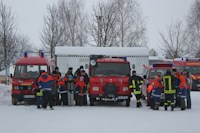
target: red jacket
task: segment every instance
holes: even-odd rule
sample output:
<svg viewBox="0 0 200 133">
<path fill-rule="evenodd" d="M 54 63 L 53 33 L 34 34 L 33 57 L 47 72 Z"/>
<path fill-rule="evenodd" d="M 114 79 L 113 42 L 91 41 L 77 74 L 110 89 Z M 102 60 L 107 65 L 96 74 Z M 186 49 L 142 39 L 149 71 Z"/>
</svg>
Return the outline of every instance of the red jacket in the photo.
<svg viewBox="0 0 200 133">
<path fill-rule="evenodd" d="M 78 92 L 79 95 L 82 96 L 86 94 L 86 91 L 87 87 L 84 81 L 78 81 L 76 84 L 75 88 L 75 92 Z"/>
<path fill-rule="evenodd" d="M 187 85 L 186 80 L 184 75 L 180 75 L 179 79 L 180 77 L 180 81 L 179 88 L 182 89 L 184 88 L 187 89 Z"/>
</svg>

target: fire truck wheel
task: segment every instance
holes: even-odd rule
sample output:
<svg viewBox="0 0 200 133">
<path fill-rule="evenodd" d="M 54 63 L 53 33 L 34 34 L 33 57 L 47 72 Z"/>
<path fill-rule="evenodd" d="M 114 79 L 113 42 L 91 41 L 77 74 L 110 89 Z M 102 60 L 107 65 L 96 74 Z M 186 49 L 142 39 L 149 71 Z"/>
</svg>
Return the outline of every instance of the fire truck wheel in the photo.
<svg viewBox="0 0 200 133">
<path fill-rule="evenodd" d="M 13 98 L 12 99 L 12 103 L 13 105 L 17 105 L 17 99 Z"/>
<path fill-rule="evenodd" d="M 130 105 L 130 100 L 126 100 L 126 107 L 129 107 Z"/>
<path fill-rule="evenodd" d="M 94 98 L 90 98 L 90 106 L 94 106 L 94 101 L 95 99 Z"/>
</svg>

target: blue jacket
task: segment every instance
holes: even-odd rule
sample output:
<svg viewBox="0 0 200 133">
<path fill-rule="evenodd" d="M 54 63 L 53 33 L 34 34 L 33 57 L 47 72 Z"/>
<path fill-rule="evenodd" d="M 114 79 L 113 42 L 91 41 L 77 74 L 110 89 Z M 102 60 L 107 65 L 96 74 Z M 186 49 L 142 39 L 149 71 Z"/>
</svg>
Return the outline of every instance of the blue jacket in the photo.
<svg viewBox="0 0 200 133">
<path fill-rule="evenodd" d="M 43 72 L 39 78 L 38 81 L 38 86 L 40 90 L 43 89 L 45 89 L 45 91 L 51 92 L 51 85 L 53 82 L 53 80 L 51 76 L 50 76 L 45 72 Z"/>
</svg>

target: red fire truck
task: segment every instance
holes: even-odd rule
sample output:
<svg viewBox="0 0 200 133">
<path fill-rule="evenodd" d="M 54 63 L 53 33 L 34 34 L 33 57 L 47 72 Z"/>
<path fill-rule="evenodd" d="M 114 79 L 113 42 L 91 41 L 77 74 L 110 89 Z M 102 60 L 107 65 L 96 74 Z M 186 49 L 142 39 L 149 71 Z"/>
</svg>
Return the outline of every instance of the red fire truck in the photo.
<svg viewBox="0 0 200 133">
<path fill-rule="evenodd" d="M 24 54 L 24 57 L 20 58 L 18 62 L 16 63 L 14 75 L 13 77 L 11 76 L 13 78 L 12 87 L 12 104 L 15 105 L 16 105 L 18 101 L 36 101 L 36 96 L 34 92 L 32 90 L 32 82 L 38 78 L 40 70 L 44 70 L 50 74 L 51 74 L 52 70 L 54 70 L 55 64 L 53 60 L 49 59 L 44 57 L 44 53 L 42 52 L 40 57 L 28 57 L 26 51 Z"/>
<path fill-rule="evenodd" d="M 153 83 L 155 79 L 156 74 L 157 75 L 160 75 L 162 79 L 162 77 L 166 74 L 167 69 L 173 70 L 171 69 L 177 69 L 175 66 L 174 68 L 172 63 L 154 63 L 154 64 L 147 66 L 144 65 L 143 74 L 143 76 L 146 75 L 146 79 L 149 80 L 150 83 Z M 142 93 L 144 97 L 147 97 L 147 85 L 143 84 L 141 87 Z M 164 100 L 164 93 L 162 93 L 161 96 L 161 100 Z"/>
<path fill-rule="evenodd" d="M 200 90 L 200 59 L 198 58 L 184 58 L 180 59 L 174 59 L 173 61 L 174 67 L 175 67 L 181 72 L 183 72 L 184 68 L 185 69 L 189 72 L 191 73 L 192 85 L 192 90 Z"/>
<path fill-rule="evenodd" d="M 107 102 L 108 101 L 121 102 L 125 101 L 126 102 L 126 106 L 128 107 L 130 103 L 131 91 L 129 87 L 128 80 L 130 76 L 130 64 L 127 60 L 126 57 L 121 58 L 115 57 L 108 57 L 100 55 L 91 55 L 90 58 L 89 72 L 90 78 L 89 96 L 90 98 L 90 105 L 93 106 L 95 101 L 103 101 Z"/>
</svg>

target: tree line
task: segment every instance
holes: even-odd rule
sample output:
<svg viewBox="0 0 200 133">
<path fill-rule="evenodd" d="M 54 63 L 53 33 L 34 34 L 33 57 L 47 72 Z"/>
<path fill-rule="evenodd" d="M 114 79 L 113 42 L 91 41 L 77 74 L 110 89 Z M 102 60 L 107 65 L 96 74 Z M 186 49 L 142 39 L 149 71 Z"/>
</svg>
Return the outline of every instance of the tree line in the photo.
<svg viewBox="0 0 200 133">
<path fill-rule="evenodd" d="M 115 0 L 99 1 L 97 5 L 93 5 L 90 12 L 87 11 L 83 0 L 58 0 L 57 4 L 47 5 L 46 9 L 47 11 L 43 18 L 43 25 L 39 33 L 42 46 L 39 48 L 34 48 L 27 36 L 20 33 L 16 21 L 17 20 L 15 14 L 11 12 L 11 7 L 6 6 L 1 0 L 0 5 L 0 59 L 1 69 L 4 68 L 14 63 L 21 57 L 24 52 L 35 52 L 41 49 L 46 52 L 51 53 L 51 57 L 54 58 L 54 48 L 57 46 L 87 46 L 110 47 L 146 47 L 148 42 L 146 23 L 147 25 L 147 20 L 142 11 L 142 9 L 138 1 L 134 0 Z M 200 57 L 200 0 L 196 0 L 191 6 L 187 16 L 182 20 L 176 20 L 166 25 L 166 32 L 163 32 L 159 29 L 158 31 L 160 35 L 160 43 L 158 46 L 164 51 L 167 58 L 176 58 L 188 55 L 196 57 Z"/>
</svg>

